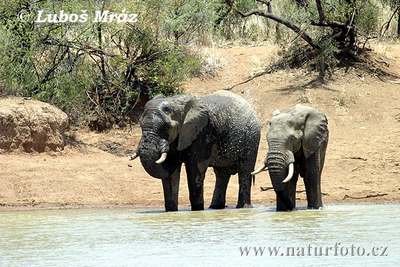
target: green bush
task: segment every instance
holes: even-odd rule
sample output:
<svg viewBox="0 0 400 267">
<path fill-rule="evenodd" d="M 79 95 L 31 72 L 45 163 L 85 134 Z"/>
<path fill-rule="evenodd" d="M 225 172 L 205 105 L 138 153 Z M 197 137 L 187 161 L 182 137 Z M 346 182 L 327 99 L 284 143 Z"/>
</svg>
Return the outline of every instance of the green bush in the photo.
<svg viewBox="0 0 400 267">
<path fill-rule="evenodd" d="M 154 8 L 160 4 L 156 1 L 116 1 L 112 3 L 97 1 L 57 1 L 57 5 L 52 1 L 15 0 L 5 5 L 0 5 L 0 82 L 7 94 L 33 97 L 56 105 L 69 113 L 75 122 L 89 121 L 90 125 L 99 130 L 109 127 L 114 124 L 124 124 L 134 118 L 136 109 L 155 94 L 169 95 L 181 92 L 180 86 L 182 82 L 198 71 L 201 62 L 198 57 L 188 52 L 186 48 L 167 37 L 161 30 L 165 26 L 160 18 L 167 18 L 167 15 L 157 14 Z M 41 8 L 55 14 L 60 11 L 80 13 L 83 8 L 91 15 L 96 10 L 106 9 L 118 12 L 126 8 L 127 12 L 138 13 L 140 18 L 137 23 L 81 23 L 41 24 L 33 22 Z M 17 16 L 24 13 L 24 21 Z M 161 13 L 167 14 L 167 10 L 161 9 Z"/>
<path fill-rule="evenodd" d="M 279 44 L 284 51 L 285 56 L 282 60 L 285 66 L 304 66 L 305 63 L 324 74 L 349 57 L 357 55 L 366 40 L 376 35 L 382 18 L 377 0 L 330 0 L 322 1 L 327 20 L 346 23 L 353 11 L 356 30 L 344 38 L 335 35 L 335 28 L 317 27 L 311 23 L 319 20 L 315 1 L 305 1 L 308 5 L 299 5 L 293 0 L 272 1 L 272 13 L 292 23 L 309 35 L 319 49 L 304 48 L 305 42 L 294 32 L 283 25 L 263 17 L 251 17 L 243 18 L 229 6 L 225 0 L 150 0 L 90 1 L 76 0 L 41 1 L 33 0 L 0 1 L 0 93 L 33 97 L 56 105 L 68 113 L 75 122 L 87 122 L 97 129 L 107 128 L 114 124 L 122 125 L 133 120 L 148 99 L 157 94 L 171 95 L 183 92 L 180 85 L 191 76 L 201 74 L 201 58 L 192 52 L 194 45 L 210 43 L 210 39 L 214 41 L 240 41 L 245 42 L 270 41 Z M 57 13 L 61 10 L 71 13 L 79 13 L 85 9 L 90 16 L 97 10 L 108 10 L 119 12 L 138 13 L 137 23 L 79 23 L 41 24 L 33 22 L 41 8 L 48 13 Z M 235 8 L 244 12 L 255 9 L 266 11 L 266 6 L 255 0 L 235 0 Z M 399 0 L 384 0 L 381 4 L 394 8 Z M 22 13 L 23 19 L 18 18 Z"/>
</svg>

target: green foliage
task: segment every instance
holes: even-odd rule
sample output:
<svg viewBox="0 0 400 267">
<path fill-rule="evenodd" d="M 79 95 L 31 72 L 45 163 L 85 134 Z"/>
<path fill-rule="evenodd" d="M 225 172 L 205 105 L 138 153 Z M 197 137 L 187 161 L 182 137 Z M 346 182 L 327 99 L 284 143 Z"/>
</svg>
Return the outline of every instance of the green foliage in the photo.
<svg viewBox="0 0 400 267">
<path fill-rule="evenodd" d="M 183 43 L 187 43 L 194 39 L 211 28 L 214 17 L 214 2 L 203 0 L 198 1 L 188 0 L 179 0 L 175 1 L 166 1 L 167 9 L 164 26 L 164 30 L 169 37 L 174 39 L 177 44 L 183 39 Z"/>
<path fill-rule="evenodd" d="M 351 1 L 335 0 L 324 1 L 326 12 L 327 19 L 331 21 L 335 21 L 346 22 L 353 12 L 355 12 L 355 23 L 358 29 L 366 34 L 371 33 L 376 30 L 378 25 L 379 11 L 376 1 L 368 0 L 355 0 Z"/>
<path fill-rule="evenodd" d="M 165 36 L 163 29 L 169 27 L 168 9 L 158 1 L 56 1 L 13 0 L 7 4 L 0 4 L 0 66 L 0 82 L 8 94 L 33 97 L 56 105 L 71 115 L 74 120 L 78 121 L 85 117 L 92 121 L 106 121 L 107 127 L 115 123 L 123 123 L 131 119 L 136 106 L 156 94 L 170 95 L 181 92 L 180 86 L 182 82 L 198 71 L 200 60 L 197 56 L 190 54 L 187 49 Z M 40 9 L 57 14 L 61 9 L 65 12 L 81 14 L 82 10 L 87 10 L 88 15 L 93 17 L 96 10 L 110 10 L 121 13 L 125 8 L 127 13 L 138 13 L 140 19 L 135 23 L 97 23 L 90 21 L 86 23 L 34 23 Z M 155 12 L 157 7 L 162 7 L 160 13 Z M 195 20 L 205 19 L 198 15 Z M 24 14 L 21 20 L 19 14 Z"/>
<path fill-rule="evenodd" d="M 365 35 L 370 35 L 374 34 L 378 30 L 379 12 L 379 8 L 376 3 L 376 2 L 369 0 L 365 1 L 361 2 L 361 1 L 357 2 L 358 6 L 359 14 L 356 18 L 356 24 L 358 28 L 359 32 L 360 31 Z"/>
<path fill-rule="evenodd" d="M 201 58 L 192 52 L 193 45 L 208 43 L 212 40 L 255 42 L 260 40 L 278 43 L 293 60 L 286 65 L 292 66 L 301 65 L 306 61 L 321 73 L 329 72 L 346 52 L 355 56 L 366 40 L 376 34 L 382 14 L 378 6 L 378 0 L 322 0 L 326 20 L 348 24 L 353 16 L 354 30 L 341 37 L 339 28 L 319 27 L 312 24 L 320 20 L 315 1 L 309 1 L 307 6 L 298 5 L 294 0 L 272 1 L 272 13 L 292 23 L 308 34 L 320 49 L 311 52 L 303 47 L 304 43 L 300 36 L 280 23 L 261 17 L 251 17 L 243 18 L 222 0 L 122 0 L 116 1 L 88 0 L 56 0 L 11 0 L 0 2 L 0 85 L 3 93 L 33 97 L 55 104 L 70 114 L 76 122 L 86 117 L 92 122 L 109 125 L 116 123 L 122 124 L 133 118 L 135 109 L 143 105 L 148 99 L 157 94 L 171 95 L 182 92 L 181 87 L 182 82 L 194 75 L 201 73 Z M 68 13 L 81 13 L 83 9 L 93 18 L 95 10 L 110 10 L 115 12 L 138 13 L 137 23 L 96 23 L 90 21 L 86 23 L 35 23 L 38 12 L 43 9 L 47 13 L 58 13 L 61 9 Z M 267 7 L 255 0 L 235 0 L 235 8 L 244 12 L 256 9 L 265 11 Z M 399 0 L 381 0 L 393 10 L 400 4 Z"/>
<path fill-rule="evenodd" d="M 338 49 L 336 42 L 330 38 L 324 38 L 319 39 L 318 44 L 320 48 L 318 52 L 314 58 L 312 58 L 311 63 L 319 73 L 321 79 L 324 79 L 327 73 L 331 76 L 333 70 L 340 62 L 338 59 L 338 54 L 340 53 L 340 49 Z"/>
<path fill-rule="evenodd" d="M 254 33 L 257 31 L 254 26 L 249 27 L 250 33 L 247 29 L 246 24 L 252 19 L 250 18 L 244 19 L 237 14 L 237 13 L 230 10 L 223 0 L 215 0 L 214 10 L 216 19 L 215 18 L 214 25 L 215 33 L 221 38 L 229 40 L 244 39 L 248 38 L 250 35 L 253 40 L 254 38 Z M 245 11 L 248 11 L 257 7 L 256 1 L 252 0 L 238 0 L 235 2 L 238 9 Z"/>
<path fill-rule="evenodd" d="M 400 0 L 381 0 L 382 3 L 386 5 L 389 5 L 390 7 L 390 8 L 394 9 L 398 7 L 399 5 L 400 7 Z"/>
</svg>

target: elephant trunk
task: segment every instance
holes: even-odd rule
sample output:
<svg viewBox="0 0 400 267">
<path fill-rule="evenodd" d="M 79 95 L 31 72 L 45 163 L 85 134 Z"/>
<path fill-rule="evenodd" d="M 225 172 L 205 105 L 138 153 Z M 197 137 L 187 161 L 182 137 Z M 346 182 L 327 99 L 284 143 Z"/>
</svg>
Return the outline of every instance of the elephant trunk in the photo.
<svg viewBox="0 0 400 267">
<path fill-rule="evenodd" d="M 288 183 L 292 177 L 294 173 L 294 156 L 292 151 L 288 149 L 286 143 L 275 139 L 269 139 L 269 149 L 266 160 L 266 164 L 268 167 L 269 173 L 274 190 L 276 192 L 277 204 L 277 211 L 288 211 L 294 209 L 295 205 L 295 200 L 290 190 L 289 183 Z"/>
<path fill-rule="evenodd" d="M 142 134 L 142 138 L 139 145 L 138 152 L 142 165 L 148 174 L 156 178 L 166 178 L 171 174 L 167 167 L 167 164 L 163 163 L 167 160 L 167 154 L 169 151 L 169 145 L 168 141 L 160 137 L 156 134 L 150 131 L 144 131 Z"/>
<path fill-rule="evenodd" d="M 284 191 L 287 187 L 287 183 L 293 175 L 294 165 L 293 167 L 294 160 L 294 156 L 291 150 L 287 149 L 282 142 L 276 141 L 269 141 L 269 150 L 266 159 L 266 165 L 268 169 L 271 180 L 273 186 L 275 191 Z"/>
</svg>

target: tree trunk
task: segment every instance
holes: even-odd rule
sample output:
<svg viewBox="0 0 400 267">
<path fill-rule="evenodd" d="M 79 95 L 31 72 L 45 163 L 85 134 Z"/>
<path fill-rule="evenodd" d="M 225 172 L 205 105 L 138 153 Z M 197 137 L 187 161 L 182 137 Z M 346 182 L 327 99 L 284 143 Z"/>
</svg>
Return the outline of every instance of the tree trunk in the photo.
<svg viewBox="0 0 400 267">
<path fill-rule="evenodd" d="M 398 11 L 398 18 L 397 33 L 397 37 L 400 38 L 400 8 Z"/>
</svg>

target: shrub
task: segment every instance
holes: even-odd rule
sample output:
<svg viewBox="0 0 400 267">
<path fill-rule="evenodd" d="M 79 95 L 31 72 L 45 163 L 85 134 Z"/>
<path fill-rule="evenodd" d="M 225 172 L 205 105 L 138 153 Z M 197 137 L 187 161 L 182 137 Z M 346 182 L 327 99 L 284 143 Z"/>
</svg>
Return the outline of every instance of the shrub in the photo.
<svg viewBox="0 0 400 267">
<path fill-rule="evenodd" d="M 68 113 L 75 122 L 88 121 L 90 126 L 98 130 L 109 127 L 114 124 L 122 125 L 135 119 L 135 112 L 151 97 L 156 94 L 170 95 L 181 92 L 180 86 L 183 81 L 198 71 L 200 64 L 199 57 L 188 52 L 186 48 L 167 38 L 160 29 L 164 27 L 163 22 L 153 8 L 161 3 L 154 1 L 139 2 L 123 1 L 108 4 L 98 1 L 58 1 L 56 6 L 52 1 L 15 0 L 5 5 L 0 5 L 0 66 L 0 84 L 3 84 L 7 94 L 26 96 L 36 98 L 56 105 Z M 34 23 L 38 10 L 43 9 L 52 13 L 57 13 L 61 10 L 72 13 L 79 13 L 85 8 L 90 16 L 97 10 L 111 10 L 119 13 L 123 8 L 130 9 L 126 12 L 138 13 L 140 20 L 135 24 L 101 23 L 78 23 L 42 24 Z M 19 19 L 19 14 L 24 14 L 24 20 Z M 166 13 L 165 9 L 160 11 Z"/>
</svg>

